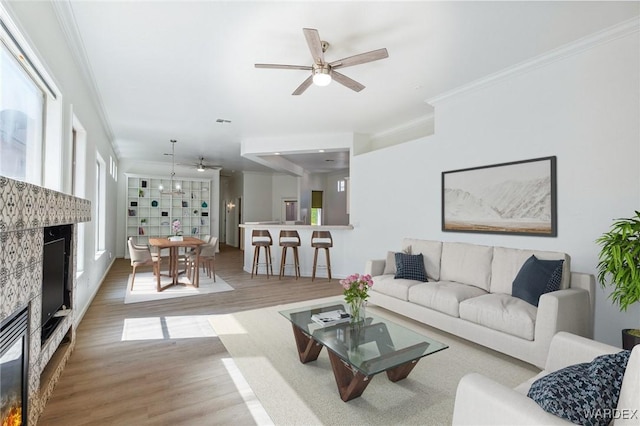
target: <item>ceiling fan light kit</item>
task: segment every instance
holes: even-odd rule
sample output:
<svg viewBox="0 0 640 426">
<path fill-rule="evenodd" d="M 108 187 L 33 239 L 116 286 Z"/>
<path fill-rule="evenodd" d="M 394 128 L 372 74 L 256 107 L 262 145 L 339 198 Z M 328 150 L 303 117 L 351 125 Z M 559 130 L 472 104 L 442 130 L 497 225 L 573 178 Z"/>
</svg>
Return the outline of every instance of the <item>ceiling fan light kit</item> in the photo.
<svg viewBox="0 0 640 426">
<path fill-rule="evenodd" d="M 318 86 L 324 87 L 330 84 L 332 80 L 330 73 L 329 66 L 327 65 L 322 66 L 318 66 L 314 65 L 313 70 L 313 83 Z"/>
<path fill-rule="evenodd" d="M 348 57 L 328 63 L 324 60 L 324 54 L 330 44 L 321 40 L 317 29 L 302 28 L 305 38 L 313 59 L 313 66 L 272 64 L 255 64 L 255 68 L 280 69 L 287 69 L 311 71 L 311 75 L 298 86 L 291 95 L 301 95 L 312 83 L 318 86 L 327 86 L 333 80 L 356 92 L 363 90 L 365 86 L 358 82 L 334 70 L 337 69 L 352 66 L 383 59 L 388 57 L 388 53 L 386 48 L 379 49 Z"/>
</svg>

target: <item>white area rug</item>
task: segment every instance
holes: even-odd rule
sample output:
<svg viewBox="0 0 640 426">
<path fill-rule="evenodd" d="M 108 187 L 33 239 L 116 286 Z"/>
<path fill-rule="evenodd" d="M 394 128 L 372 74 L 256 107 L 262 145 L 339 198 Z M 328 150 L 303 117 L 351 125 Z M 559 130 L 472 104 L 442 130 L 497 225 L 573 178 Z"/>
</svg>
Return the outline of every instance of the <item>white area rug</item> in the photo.
<svg viewBox="0 0 640 426">
<path fill-rule="evenodd" d="M 449 345 L 447 349 L 422 359 L 407 378 L 396 383 L 389 381 L 385 374 L 375 375 L 361 397 L 345 403 L 340 399 L 326 350 L 323 349 L 317 361 L 305 364 L 299 362 L 290 322 L 279 314 L 280 310 L 311 305 L 342 298 L 328 298 L 225 315 L 210 316 L 212 325 L 246 380 L 275 424 L 280 425 L 443 425 L 451 423 L 456 387 L 461 377 L 470 372 L 482 373 L 508 386 L 513 387 L 538 373 L 538 368 L 408 320 L 373 306 L 367 308 L 368 312 L 391 319 L 395 322 Z"/>
<path fill-rule="evenodd" d="M 132 274 L 129 275 L 124 304 L 168 299 L 174 298 L 229 291 L 235 290 L 217 275 L 215 284 L 212 278 L 208 278 L 205 274 L 200 274 L 200 280 L 199 287 L 195 288 L 190 285 L 183 285 L 171 286 L 158 293 L 156 289 L 157 280 L 152 272 L 136 273 L 135 281 L 133 291 L 131 291 L 131 284 Z M 163 287 L 169 284 L 171 281 L 169 277 L 161 276 L 161 284 Z M 190 283 L 190 281 L 185 275 L 180 275 L 179 281 L 185 283 Z"/>
</svg>

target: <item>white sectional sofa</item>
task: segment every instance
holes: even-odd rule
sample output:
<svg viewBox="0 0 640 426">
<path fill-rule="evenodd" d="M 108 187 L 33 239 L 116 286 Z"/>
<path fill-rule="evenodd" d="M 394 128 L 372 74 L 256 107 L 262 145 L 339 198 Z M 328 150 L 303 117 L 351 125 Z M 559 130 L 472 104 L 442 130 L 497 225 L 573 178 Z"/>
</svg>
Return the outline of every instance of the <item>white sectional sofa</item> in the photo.
<svg viewBox="0 0 640 426">
<path fill-rule="evenodd" d="M 372 275 L 374 284 L 370 291 L 369 302 L 466 339 L 504 353 L 539 367 L 544 368 L 551 339 L 558 331 L 566 331 L 580 336 L 591 337 L 595 286 L 595 279 L 593 275 L 570 271 L 570 257 L 565 253 L 486 246 L 466 243 L 445 242 L 405 238 L 401 249 L 414 255 L 422 254 L 428 282 L 396 278 L 393 252 L 389 252 L 387 258 L 368 261 L 364 272 Z M 532 255 L 541 260 L 562 260 L 562 279 L 559 290 L 542 294 L 537 307 L 512 295 L 512 284 L 522 266 Z"/>
</svg>

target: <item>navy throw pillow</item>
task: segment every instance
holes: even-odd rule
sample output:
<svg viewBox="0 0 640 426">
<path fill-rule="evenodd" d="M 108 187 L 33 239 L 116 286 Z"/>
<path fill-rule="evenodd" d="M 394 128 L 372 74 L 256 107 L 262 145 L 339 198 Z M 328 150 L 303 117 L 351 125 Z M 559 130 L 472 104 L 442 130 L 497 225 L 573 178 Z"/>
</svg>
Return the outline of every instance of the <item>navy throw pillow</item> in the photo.
<svg viewBox="0 0 640 426">
<path fill-rule="evenodd" d="M 512 284 L 512 296 L 519 298 L 537 307 L 539 299 L 542 294 L 558 290 L 562 280 L 563 260 L 541 260 L 532 255 L 522 266 Z"/>
<path fill-rule="evenodd" d="M 394 278 L 398 279 L 399 278 L 414 280 L 424 282 L 428 281 L 423 259 L 423 255 L 421 254 L 414 255 L 402 253 L 395 253 L 396 271 Z"/>
<path fill-rule="evenodd" d="M 534 382 L 528 392 L 527 396 L 533 399 L 541 408 L 550 413 L 579 425 L 608 425 L 613 418 L 613 411 L 617 406 L 623 378 L 631 351 L 627 350 L 614 354 L 609 354 L 596 357 L 591 363 L 576 364 L 554 372 L 542 377 Z"/>
</svg>

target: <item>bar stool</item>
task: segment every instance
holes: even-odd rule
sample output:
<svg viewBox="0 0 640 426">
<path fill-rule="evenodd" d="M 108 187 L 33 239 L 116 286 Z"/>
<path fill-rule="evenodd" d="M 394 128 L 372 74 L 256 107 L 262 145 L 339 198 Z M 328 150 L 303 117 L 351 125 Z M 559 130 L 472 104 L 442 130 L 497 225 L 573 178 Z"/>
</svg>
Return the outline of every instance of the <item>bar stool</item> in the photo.
<svg viewBox="0 0 640 426">
<path fill-rule="evenodd" d="M 333 242 L 331 234 L 329 231 L 313 231 L 311 239 L 311 247 L 315 248 L 314 255 L 313 269 L 312 276 L 312 282 L 315 278 L 317 265 L 318 249 L 325 249 L 326 266 L 328 273 L 328 277 L 331 281 L 331 269 L 329 248 L 333 247 Z"/>
<path fill-rule="evenodd" d="M 286 261 L 287 248 L 293 248 L 294 264 L 293 263 L 296 280 L 300 277 L 300 272 L 298 248 L 301 244 L 300 236 L 296 230 L 281 230 L 279 236 L 279 244 L 282 248 L 279 278 L 280 280 L 284 274 L 284 270 Z"/>
<path fill-rule="evenodd" d="M 254 252 L 251 278 L 258 273 L 259 257 L 261 248 L 265 248 L 265 268 L 268 279 L 270 270 L 272 276 L 273 274 L 270 248 L 273 243 L 271 235 L 268 230 L 254 230 L 252 232 L 252 244 L 254 247 Z"/>
</svg>

